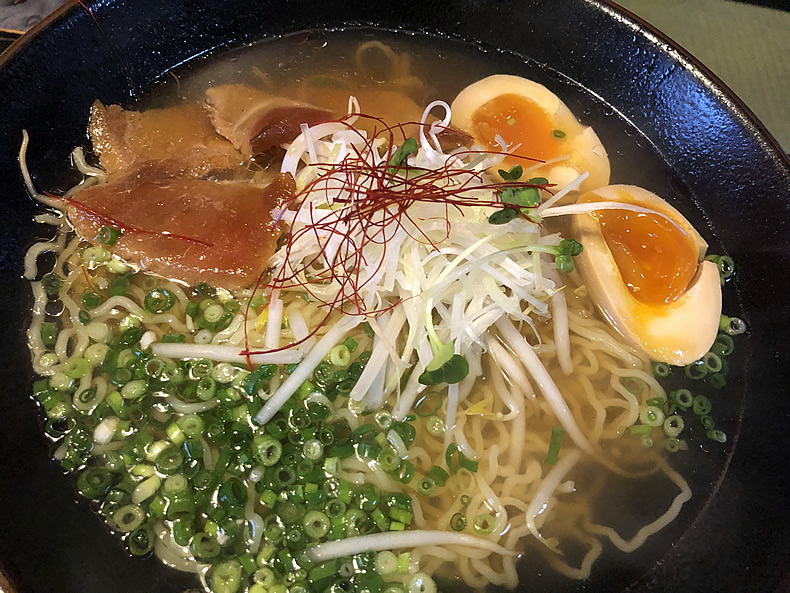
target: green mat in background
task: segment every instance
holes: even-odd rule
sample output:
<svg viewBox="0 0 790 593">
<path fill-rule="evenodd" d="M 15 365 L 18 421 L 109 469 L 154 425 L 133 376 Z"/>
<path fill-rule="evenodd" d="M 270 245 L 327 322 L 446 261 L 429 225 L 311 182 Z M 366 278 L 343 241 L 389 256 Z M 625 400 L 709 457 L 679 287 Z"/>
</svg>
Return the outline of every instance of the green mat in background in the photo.
<svg viewBox="0 0 790 593">
<path fill-rule="evenodd" d="M 664 33 L 687 50 L 704 64 L 738 95 L 774 135 L 786 151 L 790 151 L 790 59 L 790 12 L 723 0 L 615 0 L 619 4 L 637 15 Z"/>
</svg>

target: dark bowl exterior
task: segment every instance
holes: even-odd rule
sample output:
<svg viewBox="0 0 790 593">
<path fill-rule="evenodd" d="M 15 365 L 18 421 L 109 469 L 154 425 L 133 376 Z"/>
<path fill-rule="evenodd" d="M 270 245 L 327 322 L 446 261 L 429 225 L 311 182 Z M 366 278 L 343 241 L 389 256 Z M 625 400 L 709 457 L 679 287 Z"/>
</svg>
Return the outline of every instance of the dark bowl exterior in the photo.
<svg viewBox="0 0 790 593">
<path fill-rule="evenodd" d="M 198 586 L 194 578 L 163 567 L 156 559 L 130 559 L 55 464 L 41 432 L 39 413 L 30 395 L 32 379 L 25 333 L 31 296 L 21 276 L 23 254 L 32 238 L 34 205 L 24 189 L 16 157 L 23 127 L 40 140 L 30 147 L 28 160 L 39 187 L 56 187 L 72 147 L 85 141 L 85 117 L 94 98 L 123 104 L 178 65 L 203 54 L 301 30 L 366 26 L 439 35 L 496 52 L 525 56 L 566 75 L 614 107 L 652 142 L 678 176 L 678 192 L 697 203 L 726 250 L 738 263 L 737 291 L 752 335 L 745 377 L 736 390 L 741 396 L 740 434 L 728 445 L 722 473 L 703 511 L 652 568 L 596 574 L 590 582 L 571 585 L 567 591 L 694 592 L 786 591 L 790 582 L 790 512 L 790 431 L 790 364 L 784 342 L 790 326 L 790 227 L 790 162 L 748 110 L 691 58 L 638 20 L 601 0 L 465 0 L 398 3 L 249 0 L 172 0 L 156 3 L 127 0 L 102 0 L 89 3 L 91 13 L 74 3 L 20 41 L 0 59 L 0 303 L 7 323 L 0 350 L 0 567 L 20 593 L 177 592 Z"/>
</svg>

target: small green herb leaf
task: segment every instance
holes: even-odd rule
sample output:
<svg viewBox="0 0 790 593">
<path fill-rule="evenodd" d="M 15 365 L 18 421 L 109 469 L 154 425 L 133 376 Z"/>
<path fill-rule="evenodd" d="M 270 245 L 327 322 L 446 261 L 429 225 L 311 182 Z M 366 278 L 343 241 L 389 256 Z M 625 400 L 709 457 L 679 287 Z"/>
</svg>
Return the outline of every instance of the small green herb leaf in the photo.
<svg viewBox="0 0 790 593">
<path fill-rule="evenodd" d="M 559 244 L 558 249 L 559 253 L 562 255 L 576 256 L 582 253 L 583 249 L 582 244 L 575 240 L 571 238 L 566 238 Z"/>
<path fill-rule="evenodd" d="M 504 181 L 517 181 L 521 177 L 523 173 L 523 169 L 521 165 L 514 165 L 508 172 L 503 169 L 499 169 L 498 172 L 501 177 Z"/>
<path fill-rule="evenodd" d="M 569 238 L 563 240 L 556 248 L 555 263 L 556 267 L 561 271 L 568 273 L 572 272 L 574 269 L 573 257 L 579 255 L 583 250 L 582 244 L 575 240 Z"/>
<path fill-rule="evenodd" d="M 454 346 L 452 342 L 447 344 L 441 342 L 437 340 L 431 339 L 431 344 L 434 356 L 418 379 L 421 384 L 430 386 L 439 384 L 444 382 L 449 383 L 457 383 L 467 376 L 469 371 L 469 367 L 468 363 L 464 357 L 458 354 L 454 354 Z"/>
<path fill-rule="evenodd" d="M 489 216 L 488 222 L 491 224 L 498 225 L 505 224 L 509 222 L 518 216 L 517 210 L 510 208 L 503 208 L 505 209 L 498 210 Z"/>
<path fill-rule="evenodd" d="M 521 188 L 506 188 L 499 193 L 500 200 L 504 203 L 527 208 L 534 207 L 540 204 L 540 192 L 535 188 L 527 187 Z"/>
<path fill-rule="evenodd" d="M 430 386 L 442 383 L 447 383 L 452 384 L 457 383 L 464 379 L 469 373 L 469 365 L 466 359 L 459 354 L 453 354 L 450 359 L 446 361 L 437 368 L 430 370 L 429 369 L 436 360 L 436 356 L 417 380 L 422 384 Z"/>
</svg>

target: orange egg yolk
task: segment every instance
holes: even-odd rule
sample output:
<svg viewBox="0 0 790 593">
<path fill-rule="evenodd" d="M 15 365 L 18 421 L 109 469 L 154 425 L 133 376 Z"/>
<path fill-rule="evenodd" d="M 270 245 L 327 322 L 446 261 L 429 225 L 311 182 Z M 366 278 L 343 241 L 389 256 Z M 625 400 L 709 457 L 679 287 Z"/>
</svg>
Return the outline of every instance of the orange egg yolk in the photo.
<svg viewBox="0 0 790 593">
<path fill-rule="evenodd" d="M 549 160 L 561 155 L 564 131 L 556 130 L 545 111 L 534 101 L 516 94 L 504 94 L 498 96 L 479 107 L 472 116 L 473 131 L 478 140 L 495 150 L 502 150 L 494 138 L 499 134 L 506 143 L 509 151 L 519 144 L 521 146 L 514 151 L 516 155 L 532 159 Z M 522 159 L 515 159 L 525 164 Z"/>
<path fill-rule="evenodd" d="M 673 302 L 687 290 L 698 266 L 698 252 L 694 242 L 689 236 L 666 218 L 657 215 L 616 210 L 604 210 L 594 214 L 600 224 L 603 235 L 627 288 L 638 301 L 651 305 L 659 305 Z"/>
</svg>

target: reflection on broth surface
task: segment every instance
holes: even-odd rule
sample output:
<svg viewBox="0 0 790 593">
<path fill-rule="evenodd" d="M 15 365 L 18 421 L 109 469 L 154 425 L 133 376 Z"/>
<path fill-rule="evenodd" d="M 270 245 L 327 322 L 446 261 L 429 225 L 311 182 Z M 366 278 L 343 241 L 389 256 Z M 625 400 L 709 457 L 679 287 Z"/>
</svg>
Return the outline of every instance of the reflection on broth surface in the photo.
<svg viewBox="0 0 790 593">
<path fill-rule="evenodd" d="M 693 495 L 682 470 L 703 440 L 725 442 L 706 393 L 724 386 L 734 335 L 745 329 L 735 317 L 720 325 L 719 281 L 699 306 L 708 309 L 696 344 L 673 334 L 671 303 L 650 301 L 638 318 L 691 363 L 685 369 L 630 331 L 607 300 L 579 223 L 617 216 L 626 245 L 639 245 L 646 217 L 688 237 L 697 231 L 665 202 L 608 199 L 610 164 L 603 144 L 628 145 L 626 135 L 598 134 L 572 114 L 583 93 L 556 75 L 534 68 L 549 88 L 516 76 L 498 76 L 500 65 L 458 52 L 438 52 L 430 43 L 348 34 L 287 38 L 219 58 L 167 83 L 131 110 L 96 102 L 89 118 L 92 155 L 75 149 L 73 161 L 84 180 L 60 197 L 29 189 L 49 210 L 36 220 L 58 227 L 55 241 L 32 246 L 25 265 L 36 298 L 29 338 L 48 435 L 56 442 L 55 456 L 135 555 L 155 553 L 168 565 L 198 574 L 208 591 L 224 592 L 432 592 L 455 580 L 476 589 L 535 582 L 545 572 L 572 579 L 587 579 L 605 550 L 633 553 L 678 516 Z M 702 269 L 728 277 L 732 261 L 707 254 L 701 237 L 675 299 L 694 299 Z M 634 183 L 631 160 L 616 150 L 610 167 L 613 182 Z M 552 146 L 550 154 L 528 148 L 535 120 Z M 37 271 L 37 256 L 45 250 L 58 254 L 54 270 Z M 616 263 L 610 279 L 629 294 Z M 636 266 L 649 277 L 652 260 L 642 258 Z M 587 190 L 605 197 L 576 201 Z"/>
</svg>

